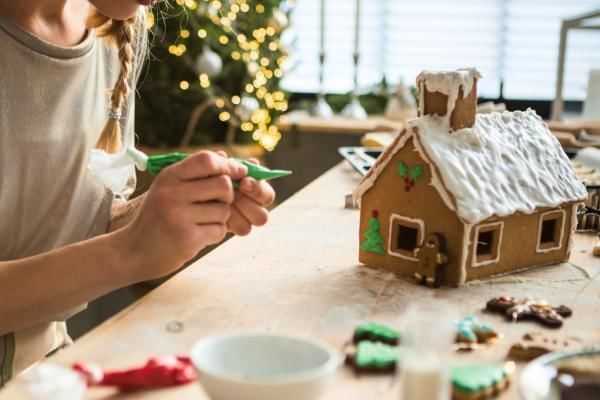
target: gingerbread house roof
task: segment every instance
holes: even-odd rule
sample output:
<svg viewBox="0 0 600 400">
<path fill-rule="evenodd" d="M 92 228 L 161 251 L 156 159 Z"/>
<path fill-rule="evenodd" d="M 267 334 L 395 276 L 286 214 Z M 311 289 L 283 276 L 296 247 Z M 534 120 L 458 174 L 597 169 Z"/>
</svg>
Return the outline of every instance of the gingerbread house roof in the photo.
<svg viewBox="0 0 600 400">
<path fill-rule="evenodd" d="M 425 161 L 432 165 L 432 185 L 437 189 L 447 206 L 452 210 L 466 223 L 478 223 L 492 216 L 506 216 L 518 212 L 531 213 L 540 207 L 555 207 L 565 203 L 584 200 L 587 196 L 585 187 L 578 179 L 566 155 L 541 118 L 532 109 L 523 112 L 519 111 L 477 115 L 474 127 L 448 132 L 447 124 L 435 115 L 426 115 L 409 122 L 406 128 L 380 157 L 355 190 L 354 195 L 358 200 L 376 181 L 380 173 L 384 170 L 394 154 L 413 138 L 417 150 Z"/>
</svg>

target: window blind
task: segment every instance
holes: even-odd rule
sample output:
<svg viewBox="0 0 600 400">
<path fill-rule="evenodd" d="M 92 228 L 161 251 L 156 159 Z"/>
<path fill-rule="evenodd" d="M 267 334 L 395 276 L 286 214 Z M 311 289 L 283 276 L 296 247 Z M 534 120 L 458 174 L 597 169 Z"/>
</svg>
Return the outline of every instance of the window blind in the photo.
<svg viewBox="0 0 600 400">
<path fill-rule="evenodd" d="M 496 98 L 500 95 L 500 83 L 504 83 L 503 97 L 511 99 L 550 99 L 554 97 L 560 26 L 563 19 L 600 8 L 600 0 L 459 0 L 451 2 L 444 0 L 362 0 L 361 14 L 359 82 L 362 89 L 377 84 L 384 76 L 388 82 L 396 83 L 402 80 L 413 85 L 417 74 L 424 69 L 454 69 L 467 66 L 476 66 L 484 76 L 479 86 L 480 96 Z M 355 0 L 326 0 L 325 65 L 325 92 L 330 93 L 341 93 L 352 90 L 355 13 Z M 290 49 L 293 68 L 283 80 L 285 89 L 296 92 L 316 92 L 319 88 L 319 32 L 320 0 L 298 0 L 292 14 L 292 28 L 296 38 L 294 46 Z M 564 97 L 569 100 L 582 100 L 585 96 L 587 79 L 590 68 L 600 68 L 600 31 L 569 31 Z"/>
</svg>

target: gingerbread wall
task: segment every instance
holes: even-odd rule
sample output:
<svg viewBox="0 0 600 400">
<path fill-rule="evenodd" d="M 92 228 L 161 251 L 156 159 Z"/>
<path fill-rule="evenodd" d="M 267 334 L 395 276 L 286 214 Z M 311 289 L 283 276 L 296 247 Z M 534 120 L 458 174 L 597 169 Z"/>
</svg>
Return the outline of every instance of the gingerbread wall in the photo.
<svg viewBox="0 0 600 400">
<path fill-rule="evenodd" d="M 499 258 L 497 262 L 479 266 L 473 266 L 475 239 L 475 228 L 470 231 L 470 243 L 466 266 L 467 280 L 472 280 L 529 268 L 561 262 L 568 259 L 569 245 L 571 230 L 571 220 L 573 209 L 572 204 L 567 204 L 556 208 L 542 208 L 531 214 L 524 214 L 520 213 L 504 218 L 492 218 L 478 225 L 487 224 L 491 222 L 503 222 L 503 231 L 499 249 Z M 543 252 L 536 252 L 538 240 L 540 221 L 540 216 L 546 212 L 555 210 L 564 210 L 564 221 L 562 228 L 562 239 L 559 249 Z"/>
<path fill-rule="evenodd" d="M 424 237 L 434 232 L 443 235 L 446 240 L 446 250 L 449 262 L 445 266 L 442 280 L 444 284 L 455 285 L 460 283 L 461 273 L 460 269 L 463 237 L 463 226 L 454 212 L 447 207 L 437 191 L 431 184 L 431 168 L 419 155 L 411 138 L 392 158 L 386 167 L 381 173 L 374 184 L 362 197 L 359 244 L 365 240 L 364 234 L 368 229 L 373 210 L 377 210 L 381 234 L 384 240 L 383 247 L 386 253 L 382 255 L 360 249 L 359 258 L 360 262 L 371 267 L 384 267 L 411 278 L 417 266 L 417 262 L 389 254 L 390 216 L 394 214 L 400 214 L 407 217 L 424 220 Z M 423 166 L 423 175 L 411 188 L 406 192 L 404 180 L 397 171 L 397 166 L 402 161 L 412 168 L 418 164 Z"/>
</svg>

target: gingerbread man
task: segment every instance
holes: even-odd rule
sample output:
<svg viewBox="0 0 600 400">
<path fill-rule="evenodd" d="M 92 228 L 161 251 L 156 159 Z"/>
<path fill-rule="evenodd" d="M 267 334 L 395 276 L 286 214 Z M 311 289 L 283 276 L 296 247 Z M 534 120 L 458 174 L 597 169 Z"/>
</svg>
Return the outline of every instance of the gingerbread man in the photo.
<svg viewBox="0 0 600 400">
<path fill-rule="evenodd" d="M 426 284 L 431 287 L 439 287 L 441 276 L 440 272 L 441 266 L 445 264 L 448 260 L 446 255 L 444 252 L 444 239 L 441 235 L 434 233 L 427 237 L 423 246 L 415 251 L 416 256 L 418 257 L 418 266 L 414 275 L 417 281 L 422 284 Z"/>
</svg>

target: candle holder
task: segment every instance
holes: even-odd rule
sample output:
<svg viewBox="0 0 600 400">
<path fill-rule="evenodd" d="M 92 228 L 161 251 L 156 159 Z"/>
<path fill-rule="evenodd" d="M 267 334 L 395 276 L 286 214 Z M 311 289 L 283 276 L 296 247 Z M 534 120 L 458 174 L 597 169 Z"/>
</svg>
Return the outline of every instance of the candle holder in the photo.
<svg viewBox="0 0 600 400">
<path fill-rule="evenodd" d="M 360 16 L 361 0 L 356 0 L 355 29 L 354 54 L 353 55 L 353 90 L 352 90 L 350 103 L 343 108 L 341 114 L 345 117 L 358 120 L 364 120 L 368 118 L 366 111 L 359 102 L 358 93 L 358 70 L 360 58 Z"/>
<path fill-rule="evenodd" d="M 320 56 L 320 89 L 317 98 L 316 102 L 312 105 L 311 110 L 311 115 L 323 118 L 332 118 L 334 114 L 333 110 L 327 102 L 325 98 L 324 89 L 324 65 L 325 55 L 323 51 Z"/>
<path fill-rule="evenodd" d="M 326 55 L 325 50 L 325 0 L 321 0 L 320 17 L 320 42 L 319 65 L 319 92 L 317 95 L 317 99 L 311 108 L 311 115 L 323 118 L 331 118 L 334 114 L 332 109 L 325 99 L 324 88 L 324 72 Z"/>
</svg>

